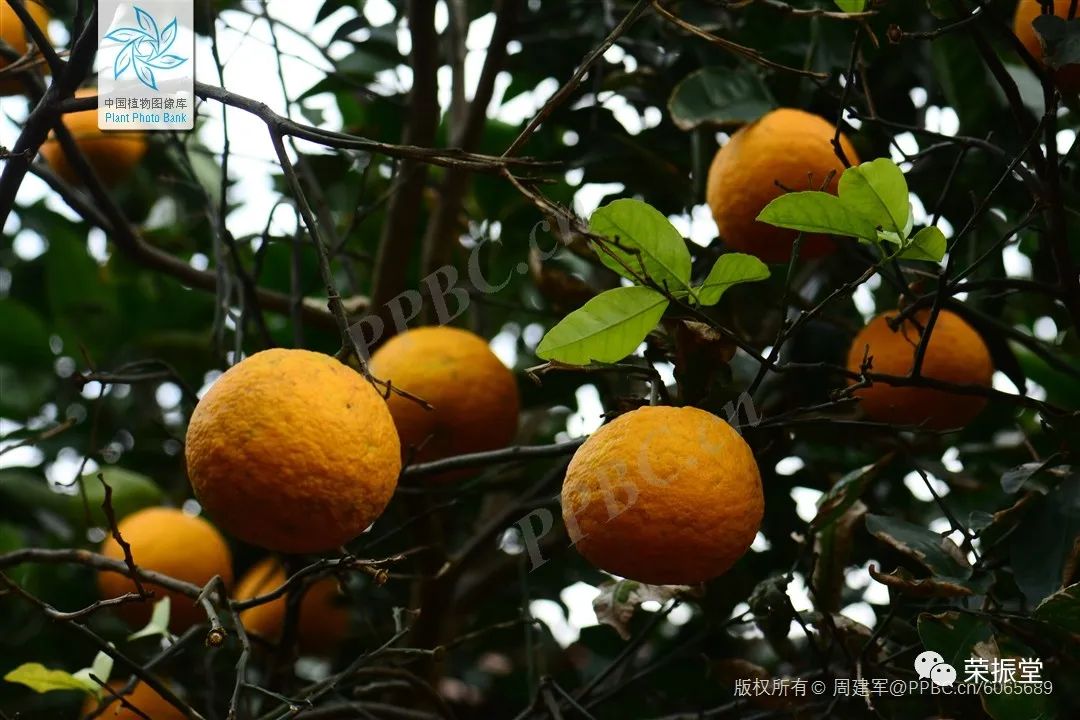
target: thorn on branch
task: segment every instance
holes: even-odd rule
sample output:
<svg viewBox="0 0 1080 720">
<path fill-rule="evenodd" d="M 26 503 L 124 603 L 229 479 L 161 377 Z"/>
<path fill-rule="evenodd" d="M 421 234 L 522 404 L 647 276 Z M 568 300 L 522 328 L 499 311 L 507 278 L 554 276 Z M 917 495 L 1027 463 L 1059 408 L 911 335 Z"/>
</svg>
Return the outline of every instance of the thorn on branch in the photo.
<svg viewBox="0 0 1080 720">
<path fill-rule="evenodd" d="M 146 589 L 139 578 L 138 569 L 134 561 L 130 545 L 122 536 L 119 530 L 114 510 L 112 504 L 112 487 L 105 481 L 103 473 L 98 472 L 97 476 L 104 489 L 104 497 L 102 508 L 106 517 L 111 535 L 121 547 L 124 555 L 124 560 L 130 572 L 130 576 L 140 597 L 146 599 L 153 596 L 153 592 Z"/>
</svg>

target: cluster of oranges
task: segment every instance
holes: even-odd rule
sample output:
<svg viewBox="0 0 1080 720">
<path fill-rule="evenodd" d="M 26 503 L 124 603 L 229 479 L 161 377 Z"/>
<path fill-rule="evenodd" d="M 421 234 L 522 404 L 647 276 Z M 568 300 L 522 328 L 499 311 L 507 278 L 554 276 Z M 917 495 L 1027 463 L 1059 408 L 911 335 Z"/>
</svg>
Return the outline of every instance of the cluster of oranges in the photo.
<svg viewBox="0 0 1080 720">
<path fill-rule="evenodd" d="M 730 247 L 775 262 L 789 259 L 797 233 L 757 221 L 758 215 L 771 201 L 789 190 L 824 190 L 835 194 L 844 167 L 837 145 L 850 165 L 859 161 L 851 142 L 828 121 L 800 110 L 781 108 L 738 130 L 716 155 L 708 175 L 707 199 L 722 236 Z M 986 403 L 979 394 L 957 394 L 930 387 L 904 386 L 882 382 L 855 389 L 865 415 L 871 420 L 943 430 L 966 426 Z M 856 337 L 847 356 L 847 369 L 851 372 L 903 377 L 911 374 L 931 313 L 927 309 L 914 312 L 887 312 L 873 319 Z M 933 381 L 955 385 L 990 386 L 993 370 L 989 350 L 976 331 L 955 313 L 944 309 L 936 315 L 923 355 L 919 374 Z M 800 256 L 820 257 L 835 250 L 834 242 L 829 236 L 808 234 L 800 241 Z"/>
<path fill-rule="evenodd" d="M 240 602 L 275 592 L 287 581 L 286 564 L 276 555 L 265 557 L 233 584 L 233 561 L 223 532 L 255 546 L 286 555 L 335 551 L 364 532 L 384 512 L 394 495 L 404 462 L 426 461 L 506 447 L 516 433 L 520 405 L 515 379 L 479 336 L 454 328 L 426 328 L 403 333 L 385 344 L 371 359 L 370 372 L 390 385 L 381 390 L 358 372 L 328 356 L 301 350 L 267 350 L 244 359 L 218 379 L 196 407 L 187 430 L 186 462 L 194 493 L 214 524 L 175 509 L 153 508 L 126 517 L 117 527 L 139 567 L 201 588 L 218 576 Z M 646 407 L 624 414 L 602 427 L 583 444 L 569 464 L 562 490 L 563 520 L 577 548 L 591 563 L 612 573 L 654 584 L 696 584 L 720 576 L 746 552 L 759 530 L 764 508 L 761 478 L 752 450 L 731 425 L 696 408 Z M 860 382 L 852 390 L 868 420 L 945 430 L 964 427 L 986 403 L 981 393 L 957 393 L 931 385 L 990 386 L 993 369 L 989 351 L 977 332 L 955 312 L 888 312 L 873 319 L 854 337 L 846 363 L 852 376 L 907 377 L 917 365 L 930 386 L 890 382 Z M 736 132 L 718 152 L 708 173 L 707 200 L 728 247 L 776 263 L 790 258 L 795 234 L 757 221 L 758 214 L 772 200 L 790 189 L 835 191 L 845 165 L 859 162 L 854 145 L 829 122 L 802 110 L 778 109 Z M 148 150 L 143 134 L 99 132 L 95 111 L 68 114 L 63 120 L 92 168 L 110 186 L 127 178 Z M 349 618 L 338 581 L 326 576 L 306 585 L 299 610 L 297 640 L 302 653 L 327 654 L 347 631 Z M 272 642 L 280 638 L 286 613 L 286 596 L 245 608 L 240 617 L 248 633 Z M 201 621 L 203 614 L 189 595 L 146 581 L 155 594 L 172 598 L 171 628 L 178 632 Z M 1037 59 L 1044 54 L 1031 24 L 1041 5 L 1035 0 L 1023 0 L 1016 13 L 1016 35 Z M 42 147 L 43 158 L 64 180 L 78 183 L 78 176 L 54 135 Z M 11 10 L 0 1 L 0 24 L 4 41 L 24 54 L 29 47 Z M 112 598 L 135 589 L 132 578 L 105 570 L 98 575 L 101 594 Z M 802 257 L 822 257 L 836 249 L 832 238 L 808 234 L 801 242 Z M 146 622 L 150 611 L 146 602 L 118 606 L 131 623 Z M 110 537 L 101 552 L 122 561 L 126 550 Z M 35 2 L 27 5 L 43 28 L 49 17 Z M 0 95 L 19 91 L 10 77 L 0 83 Z M 1070 2 L 1057 0 L 1054 13 L 1064 16 Z M 158 695 L 141 685 L 147 704 Z M 445 473 L 439 479 L 453 482 L 461 473 Z"/>
<path fill-rule="evenodd" d="M 270 349 L 247 358 L 226 372 L 198 403 L 187 432 L 186 459 L 192 486 L 207 515 L 233 537 L 277 553 L 303 554 L 333 551 L 363 533 L 384 511 L 394 493 L 404 461 L 425 461 L 504 447 L 515 435 L 519 406 L 515 380 L 480 337 L 451 327 L 410 330 L 387 343 L 371 358 L 370 373 L 390 383 L 385 393 L 356 371 L 328 356 L 301 350 Z M 647 407 L 625 414 L 601 428 L 574 454 L 561 491 L 564 519 L 578 550 L 597 567 L 654 584 L 695 584 L 723 574 L 747 549 L 758 531 L 764 509 L 761 479 L 752 451 L 732 427 L 710 414 L 693 408 Z M 731 248 L 772 261 L 785 261 L 791 252 L 795 234 L 757 221 L 760 210 L 786 190 L 835 190 L 845 165 L 859 162 L 854 145 L 829 122 L 800 110 L 780 108 L 738 131 L 718 152 L 708 174 L 707 198 L 722 236 Z M 902 378 L 911 373 L 921 353 L 921 376 L 937 383 L 989 386 L 993 369 L 986 343 L 960 316 L 946 310 L 935 314 L 931 341 L 923 343 L 930 312 L 886 313 L 869 322 L 851 344 L 847 366 L 854 377 L 870 373 Z M 126 518 L 119 527 L 140 566 L 200 586 L 218 575 L 231 586 L 232 566 L 227 543 L 210 523 L 175 510 L 150 509 Z M 983 396 L 897 382 L 872 382 L 853 388 L 866 417 L 876 421 L 946 430 L 967 425 L 984 406 Z M 302 647 L 324 653 L 346 626 L 336 581 L 327 579 L 308 587 L 300 618 Z M 234 595 L 250 600 L 285 583 L 284 565 L 268 557 L 238 582 Z M 283 598 L 245 610 L 243 621 L 256 634 L 273 640 L 281 633 Z M 198 623 L 200 613 L 188 596 L 154 588 L 173 597 L 176 628 Z M 836 249 L 831 237 L 808 235 L 801 244 L 803 256 L 822 256 Z M 131 579 L 109 572 L 100 574 L 102 594 L 113 596 L 133 589 Z M 66 118 L 76 137 L 90 136 L 93 115 Z M 47 145 L 46 159 L 66 175 L 61 151 Z M 110 538 L 103 553 L 121 560 L 123 548 Z M 134 619 L 146 619 L 145 603 L 124 606 Z M 125 157 L 136 163 L 145 146 L 131 145 Z M 94 141 L 80 143 L 94 165 Z M 115 156 L 116 145 L 101 153 Z M 461 476 L 445 473 L 444 482 Z"/>
<path fill-rule="evenodd" d="M 515 378 L 477 335 L 450 327 L 418 329 L 393 338 L 374 355 L 372 363 L 392 385 L 428 402 L 430 409 L 400 394 L 385 396 L 361 374 L 329 356 L 302 350 L 273 349 L 250 356 L 221 376 L 196 406 L 187 431 L 186 460 L 195 495 L 215 523 L 233 536 L 258 547 L 285 554 L 319 553 L 336 549 L 363 533 L 384 511 L 395 490 L 404 459 L 431 460 L 508 445 L 517 429 L 518 401 Z M 151 507 L 124 518 L 117 527 L 139 566 L 203 588 L 216 576 L 232 587 L 232 562 L 227 541 L 210 522 L 175 509 Z M 300 609 L 300 648 L 326 652 L 343 632 L 345 615 L 334 609 L 339 597 L 336 582 L 329 578 L 308 588 Z M 277 589 L 286 581 L 284 565 L 272 557 L 255 565 L 235 586 L 235 599 L 249 600 Z M 272 640 L 280 633 L 285 603 L 282 598 L 244 610 L 242 621 L 253 633 Z M 200 621 L 201 611 L 187 594 L 147 583 L 151 589 L 172 599 L 171 629 L 182 630 Z M 116 572 L 99 574 L 101 594 L 111 597 L 133 591 L 134 581 Z M 146 602 L 120 606 L 133 622 L 147 621 L 150 612 Z M 124 560 L 124 549 L 115 538 L 108 538 L 101 552 L 109 558 Z"/>
<path fill-rule="evenodd" d="M 445 327 L 412 330 L 389 341 L 372 357 L 371 368 L 407 394 L 383 394 L 361 374 L 328 356 L 301 350 L 268 350 L 248 357 L 219 378 L 198 404 L 189 424 L 186 446 L 187 468 L 197 497 L 216 524 L 173 508 L 147 508 L 123 518 L 116 527 L 138 567 L 202 589 L 219 577 L 236 602 L 260 600 L 240 611 L 239 618 L 249 636 L 274 644 L 281 639 L 287 613 L 286 566 L 276 554 L 257 562 L 234 584 L 231 551 L 222 530 L 255 546 L 287 555 L 328 552 L 359 536 L 383 513 L 395 490 L 404 460 L 429 461 L 508 445 L 516 431 L 519 408 L 516 380 L 482 338 L 463 330 Z M 295 628 L 297 650 L 304 655 L 329 656 L 349 632 L 350 617 L 344 592 L 337 578 L 323 576 L 303 586 Z M 205 613 L 187 592 L 153 582 L 153 576 L 139 584 L 156 598 L 170 598 L 170 631 L 181 632 L 205 620 Z M 126 700 L 154 718 L 182 717 L 150 687 L 140 683 Z M 116 597 L 139 589 L 126 574 L 104 570 L 97 575 L 101 596 Z M 148 622 L 152 608 L 146 601 L 119 605 L 119 614 L 135 626 Z M 115 537 L 109 537 L 100 552 L 108 558 L 124 563 L 126 550 Z M 449 483 L 460 475 L 444 473 L 436 481 Z M 422 397 L 430 407 L 421 406 L 413 397 Z M 117 706 L 117 718 L 130 711 Z"/>
</svg>

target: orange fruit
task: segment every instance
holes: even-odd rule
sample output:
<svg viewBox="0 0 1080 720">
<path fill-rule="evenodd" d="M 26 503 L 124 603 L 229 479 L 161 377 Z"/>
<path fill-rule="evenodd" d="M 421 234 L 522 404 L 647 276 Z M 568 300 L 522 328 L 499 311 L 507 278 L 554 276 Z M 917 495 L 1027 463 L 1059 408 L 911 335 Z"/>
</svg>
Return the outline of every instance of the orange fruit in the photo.
<svg viewBox="0 0 1080 720">
<path fill-rule="evenodd" d="M 107 187 L 113 187 L 128 179 L 147 151 L 148 145 L 145 133 L 140 131 L 103 131 L 98 129 L 97 110 L 87 110 L 64 115 L 63 122 L 89 163 Z M 81 186 L 81 180 L 55 136 L 53 131 L 40 149 L 43 160 L 66 182 Z M 91 97 L 97 94 L 96 89 L 82 89 L 75 93 L 75 97 Z"/>
<path fill-rule="evenodd" d="M 300 652 L 305 655 L 331 655 L 338 644 L 348 633 L 350 622 L 344 596 L 334 578 L 327 577 L 316 581 L 307 587 L 300 604 L 297 628 L 297 636 Z M 287 598 L 283 596 L 272 601 L 242 611 L 240 616 L 246 630 L 267 640 L 276 642 L 280 639 L 285 621 Z M 281 586 L 287 579 L 284 567 L 273 557 L 263 560 L 252 567 L 238 582 L 234 596 L 238 600 L 247 600 L 267 593 Z"/>
<path fill-rule="evenodd" d="M 611 573 L 648 584 L 697 584 L 723 574 L 744 554 L 754 540 L 762 519 L 764 504 L 760 475 L 752 450 L 728 423 L 701 409 L 653 406 L 630 411 L 598 429 L 576 452 L 568 467 L 561 493 L 563 519 L 579 552 L 594 565 Z"/>
<path fill-rule="evenodd" d="M 757 221 L 757 217 L 768 204 L 786 191 L 825 190 L 836 195 L 840 175 L 845 169 L 831 144 L 836 128 L 825 119 L 797 109 L 779 108 L 737 131 L 715 156 L 708 173 L 706 195 L 721 237 L 728 246 L 735 250 L 755 255 L 766 262 L 784 262 L 789 260 L 797 233 Z M 825 255 L 836 249 L 832 239 L 825 235 L 806 234 L 800 245 L 800 257 L 811 258 Z M 840 141 L 849 162 L 854 165 L 859 162 L 855 149 L 842 133 Z"/>
<path fill-rule="evenodd" d="M 137 567 L 164 574 L 200 587 L 204 586 L 217 574 L 230 586 L 232 581 L 232 566 L 229 548 L 220 533 L 207 521 L 172 508 L 154 507 L 133 513 L 117 523 L 120 534 L 130 546 L 133 559 Z M 144 602 L 132 602 L 118 606 L 118 613 L 134 625 L 141 626 L 149 621 L 153 604 L 167 595 L 171 602 L 170 630 L 177 633 L 206 620 L 205 614 L 194 599 L 150 583 L 142 583 L 146 588 L 154 590 L 154 597 Z M 133 580 L 119 573 L 103 571 L 98 573 L 98 584 L 101 595 L 107 598 L 137 591 Z M 110 534 L 100 552 L 111 559 L 124 560 L 124 551 Z"/>
<path fill-rule="evenodd" d="M 893 386 L 877 381 L 870 386 L 856 390 L 854 394 L 868 419 L 902 425 L 923 425 L 928 428 L 942 430 L 962 427 L 970 422 L 986 404 L 986 398 L 921 387 Z M 955 313 L 943 309 L 938 316 L 927 346 L 921 370 L 923 376 L 942 382 L 991 386 L 993 366 L 988 348 L 977 332 Z M 859 332 L 849 349 L 847 370 L 858 372 L 867 353 L 870 359 L 870 372 L 904 377 L 912 371 L 916 352 L 930 313 L 929 309 L 916 312 L 914 317 L 904 320 L 895 331 L 890 326 L 890 320 L 898 316 L 897 312 L 885 313 L 876 317 Z"/>
<path fill-rule="evenodd" d="M 163 698 L 147 684 L 138 682 L 131 693 L 124 696 L 125 701 L 142 712 L 142 716 L 110 696 L 101 699 L 108 702 L 108 706 L 96 717 L 104 719 L 119 720 L 142 720 L 147 717 L 157 720 L 184 720 L 186 715 Z M 88 697 L 83 706 L 80 717 L 85 717 L 98 708 L 99 702 L 95 697 Z M 127 682 L 114 681 L 108 684 L 117 693 Z"/>
<path fill-rule="evenodd" d="M 396 336 L 375 352 L 371 359 L 370 370 L 374 376 L 423 399 L 435 408 L 429 411 L 413 400 L 391 393 L 387 401 L 406 452 L 415 451 L 411 457 L 420 462 L 497 449 L 508 445 L 516 434 L 519 410 L 519 397 L 513 373 L 497 358 L 484 339 L 468 331 L 446 326 L 415 329 Z M 461 476 L 451 473 L 447 478 Z"/>
<path fill-rule="evenodd" d="M 0 38 L 17 53 L 21 56 L 26 54 L 29 48 L 29 36 L 21 20 L 6 1 L 0 3 Z M 0 96 L 18 95 L 24 92 L 25 86 L 18 75 L 11 74 L 0 74 Z M 23 4 L 40 29 L 47 32 L 47 27 L 50 20 L 50 15 L 46 8 L 35 0 L 31 0 Z M 0 59 L 0 70 L 8 66 L 10 62 L 4 54 Z"/>
<path fill-rule="evenodd" d="M 394 492 L 401 465 L 399 440 L 383 397 L 363 376 L 327 355 L 302 350 L 274 349 L 251 355 L 227 371 L 212 386 L 193 411 L 186 437 L 186 457 L 189 476 L 198 500 L 223 529 L 248 543 L 284 553 L 313 553 L 335 549 L 359 535 L 381 515 Z"/>
<path fill-rule="evenodd" d="M 1044 48 L 1039 36 L 1034 27 L 1033 22 L 1042 12 L 1040 0 L 1019 0 L 1014 17 L 1013 26 L 1014 34 L 1033 57 L 1040 61 L 1044 58 Z M 1056 70 L 1056 82 L 1063 92 L 1074 93 L 1080 90 L 1080 65 L 1068 65 Z M 1054 16 L 1068 18 L 1071 0 L 1053 0 Z"/>
</svg>

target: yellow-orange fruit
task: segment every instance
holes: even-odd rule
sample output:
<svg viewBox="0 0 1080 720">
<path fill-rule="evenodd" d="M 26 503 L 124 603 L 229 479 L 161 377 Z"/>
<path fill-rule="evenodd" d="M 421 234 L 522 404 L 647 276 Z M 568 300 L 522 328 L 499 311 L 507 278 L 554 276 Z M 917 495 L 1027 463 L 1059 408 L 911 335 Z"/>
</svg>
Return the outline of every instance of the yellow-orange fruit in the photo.
<svg viewBox="0 0 1080 720">
<path fill-rule="evenodd" d="M 1040 0 L 1019 0 L 1014 17 L 1013 29 L 1016 36 L 1031 55 L 1041 62 L 1044 58 L 1044 49 L 1038 34 L 1035 30 L 1033 22 L 1042 12 Z M 1080 65 L 1069 65 L 1059 69 L 1056 73 L 1056 82 L 1062 91 L 1072 93 L 1080 91 Z M 1068 17 L 1071 0 L 1053 0 L 1054 16 L 1064 18 Z"/>
<path fill-rule="evenodd" d="M 146 717 L 156 720 L 184 720 L 186 715 L 163 698 L 153 689 L 143 682 L 138 682 L 130 693 L 124 696 L 125 701 L 140 711 L 142 715 L 123 705 L 118 699 L 102 698 L 109 701 L 106 707 L 97 717 L 104 719 L 119 720 L 142 720 Z M 83 705 L 81 717 L 85 717 L 98 708 L 99 704 L 98 700 L 89 696 Z M 114 692 L 119 692 L 126 683 L 115 681 L 108 684 Z"/>
<path fill-rule="evenodd" d="M 563 518 L 579 553 L 601 570 L 648 584 L 697 584 L 724 574 L 747 550 L 756 536 L 763 516 L 764 502 L 759 470 L 751 449 L 729 424 L 701 409 L 652 406 L 626 413 L 600 428 L 578 449 L 568 467 L 561 494 Z"/>
<path fill-rule="evenodd" d="M 146 153 L 148 145 L 145 133 L 137 131 L 99 131 L 96 109 L 64 114 L 63 122 L 90 165 L 105 184 L 110 187 L 116 186 L 129 178 Z M 46 163 L 64 180 L 75 185 L 81 184 L 79 176 L 57 139 L 52 131 L 39 150 Z M 83 89 L 76 92 L 76 97 L 91 97 L 97 94 L 96 89 Z"/>
<path fill-rule="evenodd" d="M 392 393 L 387 401 L 405 450 L 414 460 L 426 461 L 496 449 L 508 445 L 516 434 L 519 409 L 519 398 L 514 376 L 493 353 L 484 339 L 468 331 L 450 327 L 431 327 L 412 330 L 392 338 L 371 357 L 370 370 L 374 376 L 425 400 L 434 410 L 428 410 L 413 400 Z"/>
<path fill-rule="evenodd" d="M 737 131 L 715 156 L 708 173 L 706 195 L 721 237 L 728 246 L 735 250 L 755 255 L 766 262 L 784 262 L 789 260 L 797 233 L 757 221 L 757 217 L 770 202 L 787 191 L 823 190 L 835 194 L 844 166 L 831 144 L 836 132 L 834 125 L 819 117 L 797 109 L 779 108 Z M 806 234 L 800 243 L 800 257 L 811 258 L 826 255 L 836 249 L 833 240 L 825 235 Z M 855 149 L 842 133 L 840 143 L 849 162 L 854 165 L 859 162 Z"/>
<path fill-rule="evenodd" d="M 210 516 L 228 532 L 249 543 L 284 553 L 312 553 L 334 549 L 358 536 L 381 515 L 394 492 L 401 466 L 400 443 L 390 414 L 380 393 L 360 374 L 327 355 L 302 350 L 274 349 L 251 355 L 227 371 L 212 386 L 193 411 L 186 438 L 186 461 L 194 492 Z"/>
<path fill-rule="evenodd" d="M 22 22 L 5 0 L 0 3 L 0 38 L 22 57 L 29 50 L 28 35 Z M 14 74 L 0 74 L 0 96 L 4 96 L 20 94 L 24 91 L 25 86 L 20 77 Z M 44 31 L 47 31 L 47 26 L 51 18 L 46 8 L 34 0 L 23 3 L 36 24 Z M 10 63 L 6 56 L 0 55 L 0 70 L 6 68 Z"/>
<path fill-rule="evenodd" d="M 876 381 L 870 386 L 856 390 L 854 394 L 868 419 L 900 425 L 919 425 L 940 430 L 959 428 L 969 423 L 987 403 L 983 397 L 923 387 L 893 386 Z M 988 348 L 977 332 L 955 313 L 943 309 L 938 316 L 925 352 L 920 375 L 938 381 L 961 385 L 974 384 L 991 387 L 993 366 Z M 847 368 L 858 373 L 867 353 L 870 360 L 870 372 L 883 375 L 906 376 L 913 370 L 916 351 L 929 318 L 930 310 L 923 310 L 903 321 L 894 331 L 889 323 L 899 315 L 896 311 L 878 316 L 859 332 L 848 351 Z"/>
<path fill-rule="evenodd" d="M 221 535 L 207 520 L 189 515 L 177 509 L 157 507 L 144 509 L 128 516 L 118 523 L 120 534 L 130 546 L 134 562 L 141 569 L 153 571 L 202 587 L 217 574 L 230 586 L 233 578 L 230 550 Z M 151 583 L 142 584 L 155 592 L 154 597 L 146 602 L 132 602 L 118 606 L 117 611 L 133 625 L 140 626 L 149 621 L 153 604 L 164 596 L 169 596 L 171 605 L 170 630 L 180 632 L 206 619 L 205 614 L 192 598 L 177 592 L 170 591 Z M 98 573 L 98 585 L 102 597 L 110 598 L 138 590 L 130 578 L 116 572 L 102 571 Z M 119 543 L 110 534 L 100 552 L 107 557 L 123 561 L 124 553 Z"/>
<path fill-rule="evenodd" d="M 348 632 L 350 623 L 344 596 L 334 578 L 327 577 L 319 580 L 308 587 L 300 603 L 296 634 L 300 652 L 305 655 L 331 655 Z M 267 593 L 281 586 L 287 579 L 283 565 L 274 558 L 266 558 L 251 568 L 238 582 L 234 596 L 238 600 L 248 600 Z M 241 620 L 248 632 L 270 641 L 279 641 L 284 625 L 287 601 L 284 597 L 241 611 Z"/>
</svg>

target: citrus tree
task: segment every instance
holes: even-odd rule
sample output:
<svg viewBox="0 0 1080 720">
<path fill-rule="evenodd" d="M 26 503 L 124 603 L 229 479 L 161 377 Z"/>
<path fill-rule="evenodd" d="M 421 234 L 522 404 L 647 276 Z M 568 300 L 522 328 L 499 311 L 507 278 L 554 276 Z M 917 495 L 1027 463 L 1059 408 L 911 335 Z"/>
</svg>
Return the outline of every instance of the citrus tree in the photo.
<svg viewBox="0 0 1080 720">
<path fill-rule="evenodd" d="M 1017 720 L 1076 717 L 1080 709 L 1080 210 L 1077 199 L 1080 30 L 1076 0 L 605 0 L 598 2 L 539 0 L 195 0 L 197 126 L 191 133 L 98 130 L 98 46 L 118 40 L 164 68 L 174 30 L 147 23 L 138 38 L 99 37 L 96 0 L 0 0 L 0 718 L 616 718 L 951 717 Z"/>
</svg>

